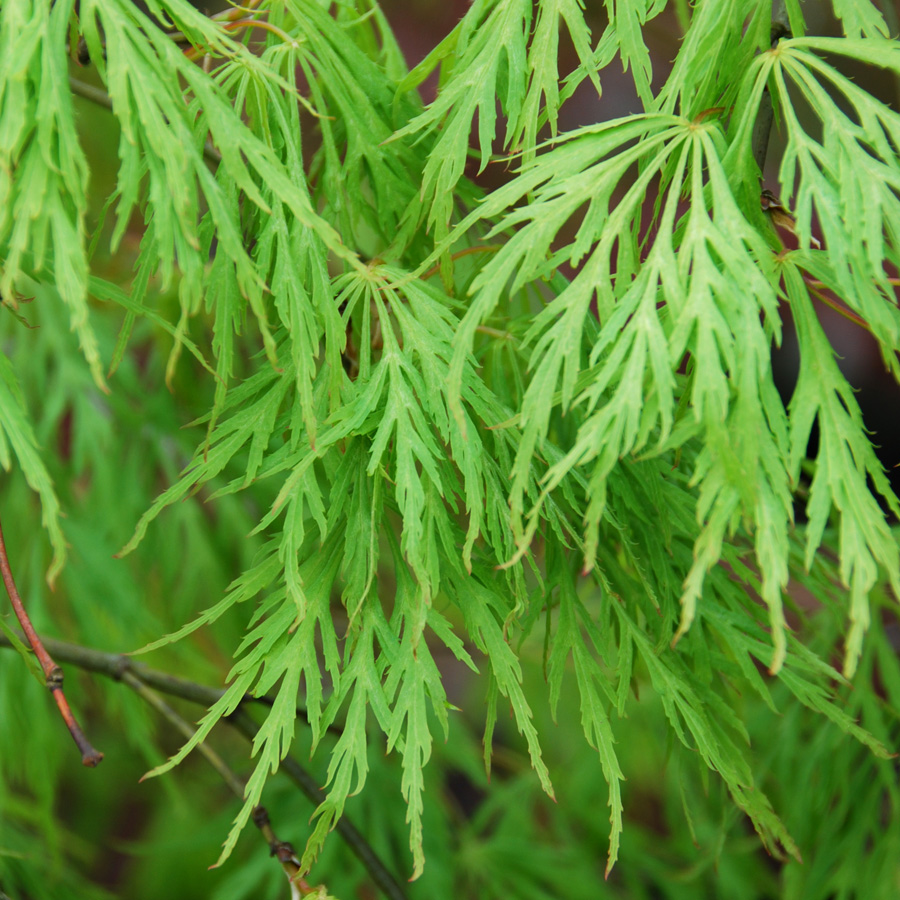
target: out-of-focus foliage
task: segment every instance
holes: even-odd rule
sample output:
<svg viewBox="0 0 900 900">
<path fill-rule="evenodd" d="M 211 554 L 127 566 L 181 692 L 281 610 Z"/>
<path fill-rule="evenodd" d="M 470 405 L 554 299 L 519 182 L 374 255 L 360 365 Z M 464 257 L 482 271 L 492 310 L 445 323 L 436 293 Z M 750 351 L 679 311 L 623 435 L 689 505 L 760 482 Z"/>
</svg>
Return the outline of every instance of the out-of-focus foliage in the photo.
<svg viewBox="0 0 900 900">
<path fill-rule="evenodd" d="M 11 898 L 138 897 L 280 898 L 290 889 L 247 821 L 263 801 L 279 836 L 297 846 L 310 882 L 343 899 L 374 896 L 365 872 L 332 829 L 346 812 L 413 898 L 897 897 L 900 887 L 898 618 L 898 504 L 815 310 L 825 291 L 874 337 L 894 377 L 899 371 L 900 116 L 835 68 L 849 58 L 900 80 L 900 49 L 870 0 L 833 0 L 844 38 L 807 37 L 799 0 L 785 3 L 792 34 L 771 46 L 772 3 L 744 0 L 605 2 L 605 27 L 592 29 L 579 0 L 477 0 L 420 64 L 409 71 L 387 18 L 374 0 L 263 0 L 208 18 L 182 0 L 80 0 L 19 0 L 0 4 L 0 509 L 18 584 L 41 628 L 106 651 L 154 650 L 153 664 L 227 689 L 185 745 L 121 686 L 69 675 L 70 689 L 107 761 L 82 775 L 45 695 L 18 655 L 0 656 L 0 886 Z M 560 129 L 560 109 L 578 88 L 600 92 L 611 66 L 628 70 L 642 112 L 570 131 Z M 790 246 L 761 206 L 756 121 L 770 102 L 785 143 L 775 190 L 794 214 Z M 789 315 L 797 330 L 801 373 L 788 403 L 776 390 L 770 357 Z M 655 77 L 644 29 L 661 17 L 686 29 L 667 81 Z M 220 724 L 248 693 L 269 696 L 251 752 Z M 243 804 L 233 800 L 192 750 L 205 740 L 248 782 Z M 287 753 L 308 763 L 323 791 L 315 809 L 277 771 Z M 112 114 L 89 105 L 84 80 L 108 94 Z M 437 71 L 437 97 L 424 105 L 417 88 Z M 483 176 L 501 162 L 511 169 L 501 186 Z M 561 70 L 560 42 L 572 46 L 573 69 Z"/>
</svg>

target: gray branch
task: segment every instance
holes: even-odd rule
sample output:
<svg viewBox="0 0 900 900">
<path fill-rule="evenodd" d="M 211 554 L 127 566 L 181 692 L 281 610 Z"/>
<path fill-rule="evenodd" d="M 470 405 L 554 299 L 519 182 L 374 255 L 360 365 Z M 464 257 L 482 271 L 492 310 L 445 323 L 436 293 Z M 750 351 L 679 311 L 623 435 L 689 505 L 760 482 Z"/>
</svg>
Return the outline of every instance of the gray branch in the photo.
<svg viewBox="0 0 900 900">
<path fill-rule="evenodd" d="M 84 670 L 94 672 L 120 681 L 127 675 L 160 692 L 209 707 L 223 696 L 224 690 L 196 683 L 147 666 L 125 655 L 102 652 L 83 646 L 47 638 L 43 642 L 55 658 L 72 664 Z M 403 889 L 356 827 L 344 815 L 336 824 L 335 828 L 366 869 L 374 882 L 388 900 L 407 900 Z M 281 761 L 280 768 L 315 806 L 323 799 L 321 786 L 311 773 L 288 755 Z M 225 721 L 252 742 L 260 727 L 240 705 Z M 13 648 L 9 638 L 0 633 L 0 648 Z M 268 698 L 257 698 L 246 694 L 245 701 L 269 703 Z M 301 707 L 297 711 L 304 714 Z"/>
</svg>

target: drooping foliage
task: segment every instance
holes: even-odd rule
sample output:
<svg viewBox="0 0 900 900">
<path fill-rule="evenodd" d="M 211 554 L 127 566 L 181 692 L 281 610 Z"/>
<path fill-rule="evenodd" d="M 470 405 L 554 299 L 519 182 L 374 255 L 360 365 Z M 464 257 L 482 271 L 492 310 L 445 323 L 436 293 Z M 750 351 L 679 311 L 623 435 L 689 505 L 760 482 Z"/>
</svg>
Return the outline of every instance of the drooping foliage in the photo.
<svg viewBox="0 0 900 900">
<path fill-rule="evenodd" d="M 372 0 L 260 0 L 209 18 L 182 1 L 7 0 L 0 5 L 0 459 L 6 474 L 0 512 L 34 596 L 45 596 L 36 572 L 60 579 L 66 635 L 119 652 L 143 647 L 228 685 L 189 741 L 164 762 L 142 713 L 128 712 L 136 745 L 156 775 L 173 769 L 250 695 L 268 696 L 244 796 L 219 858 L 225 862 L 287 753 L 303 748 L 325 786 L 309 825 L 292 835 L 317 880 L 346 891 L 330 833 L 348 805 L 357 802 L 387 855 L 428 897 L 697 896 L 671 875 L 679 865 L 757 898 L 779 877 L 785 897 L 825 898 L 853 883 L 878 897 L 896 888 L 900 811 L 891 753 L 900 734 L 895 600 L 900 594 L 897 500 L 816 311 L 824 300 L 871 334 L 890 373 L 900 375 L 900 114 L 843 74 L 849 59 L 900 81 L 900 48 L 871 0 L 833 0 L 843 38 L 807 36 L 800 2 L 619 0 L 588 11 L 578 0 L 476 0 L 420 64 L 409 70 L 386 13 Z M 4 699 L 1 755 L 11 813 L 0 853 L 21 854 L 30 830 L 40 831 L 64 860 L 49 780 L 29 821 L 14 777 L 20 697 Z M 641 112 L 566 131 L 559 111 L 577 90 L 600 93 L 611 69 L 628 71 Z M 771 356 L 789 322 L 796 331 L 800 375 L 787 398 L 776 388 Z M 657 23 L 685 29 L 666 80 L 655 71 L 644 32 Z M 118 143 L 89 153 L 87 97 L 107 96 Z M 773 183 L 761 182 L 759 121 L 771 107 L 783 147 Z M 782 873 L 743 878 L 758 849 L 740 836 L 748 820 Z M 630 783 L 658 792 L 660 822 L 630 814 Z M 450 775 L 484 792 L 475 813 L 455 809 Z M 250 877 L 222 883 L 221 898 L 253 896 Z M 28 893 L 35 859 L 3 875 Z M 647 863 L 654 827 L 672 848 Z M 760 202 L 764 186 L 780 199 L 780 220 Z M 63 765 L 51 752 L 25 781 Z M 788 31 L 773 42 L 773 11 Z M 47 568 L 38 519 L 53 549 Z M 47 723 L 29 738 L 53 743 Z"/>
</svg>

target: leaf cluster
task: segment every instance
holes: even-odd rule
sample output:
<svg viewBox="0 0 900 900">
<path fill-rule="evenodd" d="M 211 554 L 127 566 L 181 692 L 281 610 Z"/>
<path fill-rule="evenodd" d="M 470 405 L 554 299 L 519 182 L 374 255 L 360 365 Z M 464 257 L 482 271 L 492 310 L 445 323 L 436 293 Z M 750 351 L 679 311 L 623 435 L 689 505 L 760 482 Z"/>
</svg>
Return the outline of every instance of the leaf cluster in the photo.
<svg viewBox="0 0 900 900">
<path fill-rule="evenodd" d="M 605 25 L 594 28 L 578 0 L 477 0 L 424 61 L 408 71 L 388 19 L 375 0 L 252 2 L 237 13 L 206 17 L 182 0 L 152 0 L 145 14 L 127 0 L 28 0 L 0 5 L 0 290 L 7 333 L 23 348 L 0 356 L 0 464 L 16 462 L 39 500 L 54 553 L 51 578 L 67 552 L 47 444 L 63 410 L 91 395 L 78 434 L 107 434 L 143 390 L 136 360 L 150 346 L 154 367 L 151 394 L 167 383 L 186 399 L 143 425 L 155 451 L 122 474 L 152 493 L 128 542 L 121 519 L 105 539 L 123 544 L 120 556 L 165 539 L 176 524 L 206 562 L 226 556 L 223 542 L 241 543 L 241 565 L 209 605 L 195 564 L 180 608 L 158 614 L 168 627 L 134 615 L 154 651 L 206 628 L 223 635 L 233 661 L 224 693 L 188 742 L 166 762 L 153 759 L 152 775 L 178 766 L 249 693 L 273 698 L 254 745 L 245 801 L 225 842 L 225 861 L 276 770 L 298 741 L 320 763 L 325 791 L 306 835 L 303 870 L 328 857 L 326 839 L 353 796 L 377 790 L 372 759 L 382 750 L 398 761 L 399 817 L 406 820 L 413 877 L 425 872 L 431 769 L 462 768 L 473 781 L 479 755 L 490 774 L 495 748 L 520 748 L 551 799 L 566 780 L 553 728 L 580 733 L 585 784 L 605 783 L 609 803 L 608 858 L 602 874 L 575 858 L 572 876 L 587 885 L 609 871 L 621 853 L 641 852 L 624 827 L 631 743 L 666 736 L 673 766 L 684 766 L 677 807 L 698 843 L 725 841 L 733 806 L 776 858 L 800 858 L 804 843 L 835 848 L 847 828 L 859 847 L 866 827 L 860 808 L 896 807 L 896 790 L 884 780 L 897 741 L 897 662 L 886 649 L 900 579 L 899 504 L 816 312 L 820 296 L 836 297 L 869 330 L 894 377 L 900 374 L 900 115 L 840 72 L 840 60 L 857 60 L 900 80 L 900 49 L 870 0 L 833 2 L 844 37 L 807 36 L 798 0 L 782 4 L 793 35 L 771 44 L 773 4 L 711 0 L 675 9 L 685 31 L 668 79 L 660 86 L 645 37 L 668 5 L 658 0 L 605 3 Z M 559 896 L 544 875 L 565 857 L 552 851 L 525 882 L 514 875 L 525 826 L 503 814 L 504 797 L 535 804 L 525 775 L 504 773 L 486 808 L 457 830 L 472 896 Z M 67 82 L 79 37 L 119 126 L 115 187 L 98 214 L 88 208 L 88 164 Z M 33 297 L 43 323 L 63 312 L 78 339 L 82 398 L 70 387 L 36 425 L 24 359 L 49 338 L 26 331 L 7 309 Z M 600 94 L 609 65 L 632 78 L 641 112 L 569 131 L 560 131 L 560 109 L 580 85 Z M 761 206 L 755 123 L 770 103 L 784 139 L 775 193 L 793 211 L 791 241 Z M 807 767 L 834 762 L 825 775 L 838 810 L 814 816 L 821 833 L 788 810 L 810 808 L 785 794 L 798 753 Z M 770 359 L 790 317 L 799 345 L 799 379 L 786 403 L 776 387 Z M 789 896 L 827 896 L 836 874 L 785 875 Z M 81 460 L 111 505 L 116 481 L 85 445 Z M 548 817 L 549 846 L 561 846 L 584 808 Z M 849 807 L 841 772 L 864 780 L 865 799 Z M 777 749 L 759 746 L 779 715 L 782 738 Z M 437 71 L 438 95 L 425 104 L 417 89 Z M 133 272 L 111 272 L 102 255 L 131 259 Z M 797 600 L 801 583 L 821 612 L 808 616 Z M 451 687 L 452 676 L 478 687 L 463 701 Z M 572 71 L 560 72 L 561 42 L 573 46 Z M 457 732 L 481 727 L 483 753 Z M 210 542 L 205 514 L 228 519 Z M 740 852 L 724 877 L 740 884 Z M 508 164 L 499 186 L 484 176 Z"/>
</svg>

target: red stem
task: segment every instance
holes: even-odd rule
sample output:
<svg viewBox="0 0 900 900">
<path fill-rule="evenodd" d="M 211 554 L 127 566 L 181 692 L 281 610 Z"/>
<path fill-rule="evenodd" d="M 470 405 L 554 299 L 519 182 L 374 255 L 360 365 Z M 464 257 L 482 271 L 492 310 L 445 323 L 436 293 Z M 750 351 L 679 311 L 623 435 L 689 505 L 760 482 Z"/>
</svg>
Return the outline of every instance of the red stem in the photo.
<svg viewBox="0 0 900 900">
<path fill-rule="evenodd" d="M 34 629 L 17 589 L 10 566 L 2 531 L 0 524 L 0 572 L 17 618 L 24 633 L 43 670 L 46 685 L 51 692 L 66 725 L 82 755 L 82 761 L 85 766 L 94 767 L 103 759 L 103 754 L 95 749 L 87 739 L 74 717 L 63 691 L 63 672 L 46 650 Z"/>
</svg>

